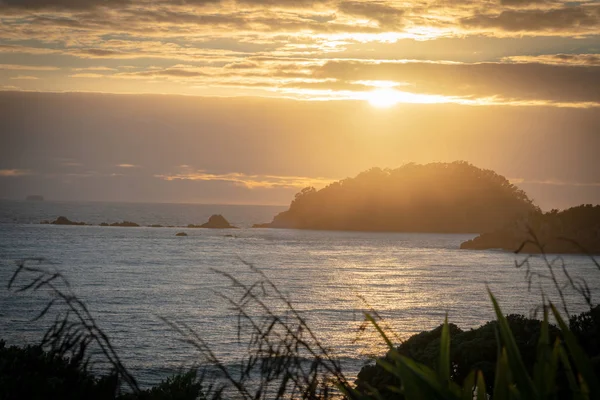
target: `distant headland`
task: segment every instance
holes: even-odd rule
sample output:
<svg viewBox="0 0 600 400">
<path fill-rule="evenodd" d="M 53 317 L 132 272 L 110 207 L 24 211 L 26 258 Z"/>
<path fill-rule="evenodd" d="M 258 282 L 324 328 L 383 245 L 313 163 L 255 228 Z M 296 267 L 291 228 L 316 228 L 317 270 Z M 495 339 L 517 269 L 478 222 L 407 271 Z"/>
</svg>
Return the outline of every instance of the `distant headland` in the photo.
<svg viewBox="0 0 600 400">
<path fill-rule="evenodd" d="M 511 222 L 496 230 L 482 234 L 473 239 L 461 244 L 461 248 L 473 250 L 498 249 L 510 251 L 517 251 L 530 254 L 543 252 L 548 253 L 581 253 L 600 254 L 600 205 L 587 204 L 575 207 L 562 211 L 555 210 L 545 213 L 533 213 L 525 217 Z"/>
<path fill-rule="evenodd" d="M 276 215 L 271 223 L 254 225 L 256 227 L 333 230 L 462 233 L 477 233 L 491 231 L 502 227 L 505 223 L 539 210 L 523 191 L 495 172 L 478 168 L 466 162 L 459 161 L 450 163 L 434 163 L 423 165 L 411 163 L 396 169 L 385 169 L 373 168 L 356 176 L 336 182 L 318 191 L 313 188 L 306 188 L 296 195 L 288 210 Z"/>
</svg>

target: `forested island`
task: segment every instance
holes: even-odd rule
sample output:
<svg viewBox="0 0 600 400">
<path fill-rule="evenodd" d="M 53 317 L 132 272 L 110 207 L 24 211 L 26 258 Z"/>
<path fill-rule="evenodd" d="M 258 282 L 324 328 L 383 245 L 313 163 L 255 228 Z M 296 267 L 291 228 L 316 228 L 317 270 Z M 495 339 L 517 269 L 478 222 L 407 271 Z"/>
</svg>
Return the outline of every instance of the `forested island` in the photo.
<svg viewBox="0 0 600 400">
<path fill-rule="evenodd" d="M 490 170 L 480 169 L 462 160 L 453 163 L 408 164 L 396 169 L 373 168 L 354 177 L 335 182 L 320 190 L 310 187 L 304 189 L 296 195 L 288 210 L 276 215 L 271 223 L 253 225 L 257 228 L 272 228 L 404 232 L 479 233 L 477 237 L 462 244 L 460 248 L 473 250 L 498 249 L 528 253 L 587 253 L 600 254 L 600 206 L 582 205 L 562 211 L 556 210 L 543 213 L 524 192 L 504 177 Z"/>
<path fill-rule="evenodd" d="M 373 168 L 356 176 L 333 183 L 318 191 L 311 187 L 303 189 L 292 202 L 288 210 L 276 215 L 271 223 L 255 225 L 255 227 L 331 230 L 418 232 L 467 233 L 481 233 L 495 230 L 516 219 L 539 211 L 525 192 L 513 185 L 504 177 L 492 171 L 478 168 L 466 162 L 459 161 L 451 163 L 408 164 L 396 169 Z"/>
</svg>

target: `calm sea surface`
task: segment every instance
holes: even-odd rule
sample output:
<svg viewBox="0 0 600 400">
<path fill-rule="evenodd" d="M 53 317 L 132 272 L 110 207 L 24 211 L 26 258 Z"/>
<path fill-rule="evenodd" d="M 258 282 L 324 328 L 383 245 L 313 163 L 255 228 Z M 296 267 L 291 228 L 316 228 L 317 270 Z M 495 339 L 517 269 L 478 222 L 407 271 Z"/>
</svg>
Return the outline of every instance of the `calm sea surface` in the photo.
<svg viewBox="0 0 600 400">
<path fill-rule="evenodd" d="M 44 257 L 47 266 L 65 273 L 77 295 L 86 302 L 101 327 L 109 334 L 125 363 L 144 385 L 152 384 L 176 371 L 199 361 L 193 350 L 178 341 L 178 336 L 159 319 L 160 315 L 188 324 L 207 340 L 224 362 L 236 362 L 240 349 L 237 343 L 235 315 L 218 293 L 232 294 L 229 280 L 210 269 L 226 271 L 247 284 L 258 278 L 241 260 L 251 263 L 268 275 L 304 314 L 312 327 L 327 345 L 333 346 L 350 374 L 354 375 L 370 356 L 383 354 L 384 348 L 377 336 L 367 332 L 356 342 L 357 330 L 363 320 L 364 299 L 385 318 L 392 329 L 402 337 L 438 326 L 447 311 L 450 321 L 464 329 L 476 327 L 494 317 L 485 284 L 495 293 L 505 313 L 528 313 L 540 300 L 539 289 L 528 292 L 523 269 L 515 269 L 515 260 L 522 260 L 524 256 L 498 251 L 459 251 L 460 243 L 476 235 L 303 231 L 248 228 L 254 223 L 267 222 L 285 207 L 152 204 L 22 202 L 0 201 L 0 335 L 11 344 L 34 343 L 40 340 L 49 321 L 29 322 L 43 307 L 48 298 L 45 294 L 16 294 L 8 291 L 5 286 L 15 269 L 15 261 L 26 257 Z M 175 228 L 132 228 L 38 225 L 38 221 L 64 215 L 71 219 L 93 223 L 129 220 L 142 224 L 181 225 L 204 223 L 213 213 L 221 213 L 240 230 L 219 230 Z M 593 292 L 600 296 L 600 273 L 585 256 L 568 256 L 563 258 L 572 274 L 586 279 Z M 571 293 L 566 296 L 573 311 L 585 310 L 581 300 Z M 189 237 L 175 237 L 179 231 L 186 231 Z"/>
</svg>

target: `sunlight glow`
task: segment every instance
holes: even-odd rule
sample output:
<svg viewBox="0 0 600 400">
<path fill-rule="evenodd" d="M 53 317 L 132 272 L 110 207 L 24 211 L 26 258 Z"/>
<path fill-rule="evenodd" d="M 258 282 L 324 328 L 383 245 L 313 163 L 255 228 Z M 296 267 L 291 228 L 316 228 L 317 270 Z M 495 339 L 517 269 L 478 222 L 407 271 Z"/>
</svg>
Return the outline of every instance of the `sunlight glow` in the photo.
<svg viewBox="0 0 600 400">
<path fill-rule="evenodd" d="M 372 106 L 380 108 L 385 108 L 393 106 L 399 103 L 408 103 L 431 104 L 443 103 L 472 104 L 477 104 L 476 101 L 450 96 L 423 94 L 419 94 L 402 91 L 397 90 L 393 88 L 383 88 L 363 93 L 360 98 L 369 102 Z"/>
<path fill-rule="evenodd" d="M 402 92 L 397 91 L 391 88 L 385 88 L 381 89 L 377 89 L 366 94 L 366 99 L 372 106 L 380 108 L 385 108 L 390 107 L 396 104 L 405 100 Z"/>
</svg>

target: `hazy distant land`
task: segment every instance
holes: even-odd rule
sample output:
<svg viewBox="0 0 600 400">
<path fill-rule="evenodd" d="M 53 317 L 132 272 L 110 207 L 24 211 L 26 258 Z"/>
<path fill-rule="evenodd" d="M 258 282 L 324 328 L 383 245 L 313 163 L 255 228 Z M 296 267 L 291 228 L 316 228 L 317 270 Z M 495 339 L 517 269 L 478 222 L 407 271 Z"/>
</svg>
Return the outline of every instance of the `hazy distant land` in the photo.
<svg viewBox="0 0 600 400">
<path fill-rule="evenodd" d="M 583 205 L 563 211 L 554 210 L 544 214 L 525 193 L 504 177 L 490 170 L 480 169 L 462 160 L 451 163 L 408 164 L 396 169 L 373 168 L 356 176 L 333 183 L 319 191 L 310 186 L 297 193 L 288 210 L 276 215 L 271 223 L 255 224 L 253 228 L 274 228 L 355 231 L 450 233 L 480 233 L 478 237 L 463 243 L 460 248 L 474 250 L 489 249 L 518 250 L 528 253 L 548 252 L 553 253 L 600 253 L 600 206 Z M 184 228 L 234 228 L 224 216 L 215 214 L 204 224 L 190 224 L 178 226 Z M 45 220 L 42 224 L 65 225 L 91 225 L 87 222 L 73 221 L 61 215 L 52 222 Z M 99 226 L 140 227 L 138 223 L 130 221 L 103 223 Z M 149 227 L 165 227 L 153 222 Z"/>
<path fill-rule="evenodd" d="M 461 249 L 474 249 L 479 250 L 496 248 L 511 251 L 519 251 L 525 253 L 539 253 L 543 251 L 551 253 L 585 253 L 600 254 L 600 205 L 593 206 L 588 204 L 575 207 L 563 211 L 553 210 L 547 213 L 533 213 L 524 218 L 509 223 L 501 228 L 488 233 L 484 233 L 473 239 L 461 244 Z"/>
</svg>

